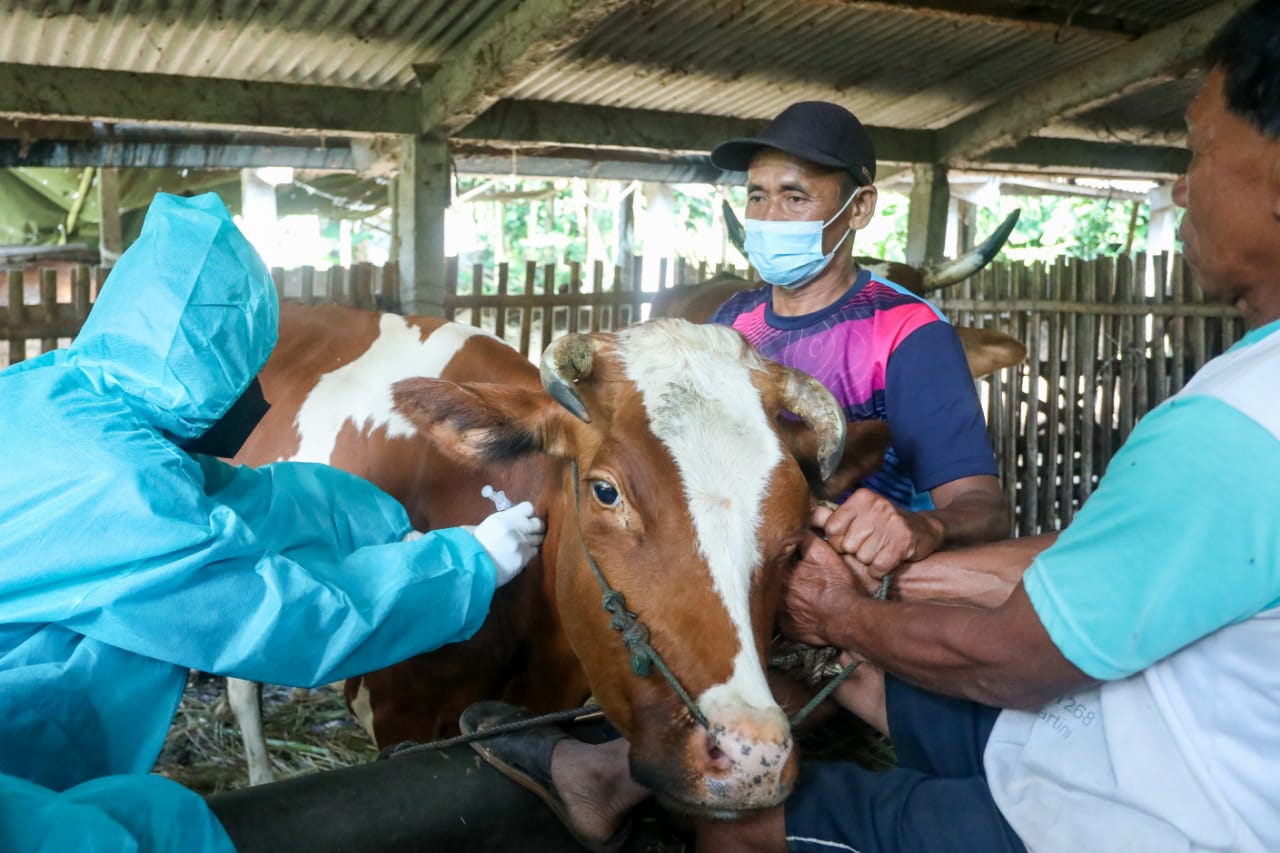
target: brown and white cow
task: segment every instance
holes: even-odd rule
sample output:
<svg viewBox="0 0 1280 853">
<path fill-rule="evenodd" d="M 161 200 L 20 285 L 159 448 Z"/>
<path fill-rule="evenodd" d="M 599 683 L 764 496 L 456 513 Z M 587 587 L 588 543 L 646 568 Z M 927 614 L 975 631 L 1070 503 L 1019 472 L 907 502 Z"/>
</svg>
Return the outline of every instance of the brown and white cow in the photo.
<svg viewBox="0 0 1280 853">
<path fill-rule="evenodd" d="M 876 466 L 889 438 L 883 424 L 848 425 L 831 395 L 807 375 L 764 360 L 731 328 L 659 320 L 608 333 L 562 337 L 545 352 L 541 372 L 503 342 L 477 329 L 432 319 L 364 312 L 342 307 L 284 305 L 278 347 L 260 376 L 271 410 L 237 460 L 255 464 L 284 458 L 328 462 L 371 480 L 404 503 L 417 530 L 475 523 L 494 508 L 481 491 L 490 484 L 514 501 L 531 500 L 548 525 L 541 556 L 496 596 L 485 624 L 473 638 L 347 682 L 348 703 L 381 747 L 407 739 L 426 740 L 453 731 L 460 711 L 476 699 L 499 697 L 542 711 L 574 706 L 593 695 L 630 742 L 633 773 L 679 808 L 726 813 L 776 804 L 790 791 L 796 763 L 786 717 L 771 695 L 762 665 L 784 574 L 807 527 L 811 490 L 826 482 L 838 490 Z M 587 552 L 649 630 L 651 640 L 709 722 L 702 729 L 657 671 L 640 678 L 602 606 L 601 589 L 588 564 Z"/>
</svg>

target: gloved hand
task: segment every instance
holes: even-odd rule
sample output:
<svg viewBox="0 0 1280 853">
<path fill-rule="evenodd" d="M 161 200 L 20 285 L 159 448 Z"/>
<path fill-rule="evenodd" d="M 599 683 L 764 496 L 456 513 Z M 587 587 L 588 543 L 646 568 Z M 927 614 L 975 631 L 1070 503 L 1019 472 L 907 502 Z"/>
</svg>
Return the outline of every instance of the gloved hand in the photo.
<svg viewBox="0 0 1280 853">
<path fill-rule="evenodd" d="M 471 531 L 494 563 L 496 568 L 496 585 L 500 587 L 511 581 L 528 563 L 535 555 L 544 538 L 545 528 L 544 522 L 533 514 L 534 508 L 530 502 L 525 501 L 505 510 L 492 513 Z"/>
</svg>

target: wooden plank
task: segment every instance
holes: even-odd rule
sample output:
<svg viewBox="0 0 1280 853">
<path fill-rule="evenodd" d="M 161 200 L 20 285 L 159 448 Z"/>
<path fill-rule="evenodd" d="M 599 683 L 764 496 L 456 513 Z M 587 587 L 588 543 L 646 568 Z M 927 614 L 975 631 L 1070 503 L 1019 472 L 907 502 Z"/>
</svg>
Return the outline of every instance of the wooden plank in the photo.
<svg viewBox="0 0 1280 853">
<path fill-rule="evenodd" d="M 576 299 L 582 295 L 581 282 L 581 263 L 577 261 L 569 261 L 569 294 Z M 580 306 L 572 303 L 568 308 L 568 322 L 567 329 L 569 334 L 578 333 L 580 317 L 579 319 Z"/>
<path fill-rule="evenodd" d="M 381 304 L 382 310 L 398 313 L 401 309 L 401 302 L 399 294 L 399 266 L 395 261 L 391 261 L 382 267 L 382 274 L 379 285 L 379 293 L 381 297 Z"/>
<path fill-rule="evenodd" d="M 1101 351 L 1102 362 L 1101 379 L 1101 401 L 1098 438 L 1099 444 L 1098 460 L 1104 469 L 1114 450 L 1115 410 L 1115 397 L 1118 369 L 1118 338 L 1117 315 L 1109 314 L 1101 317 L 1101 325 L 1104 330 Z M 1116 276 L 1114 258 L 1100 258 L 1099 297 L 1112 304 L 1116 301 Z"/>
<path fill-rule="evenodd" d="M 87 318 L 91 309 L 92 269 L 87 265 L 79 265 L 73 269 L 72 292 L 72 306 L 77 328 L 82 325 Z"/>
<path fill-rule="evenodd" d="M 1206 337 L 1206 322 L 1204 316 L 1192 316 L 1190 320 L 1190 340 L 1192 359 L 1192 375 L 1200 370 L 1209 357 Z M 1204 291 L 1197 286 L 1193 286 L 1188 295 L 1190 303 L 1194 306 L 1204 305 L 1205 299 Z"/>
<path fill-rule="evenodd" d="M 1011 516 L 1010 527 L 1015 534 L 1021 530 L 1018 487 L 1019 479 L 1019 462 L 1017 450 L 1017 438 L 1019 434 L 1020 400 L 1020 391 L 1025 378 L 1026 364 L 1011 369 L 1005 400 L 1006 419 L 1004 423 L 1002 455 L 1006 498 L 1010 507 Z M 1000 265 L 992 282 L 994 289 L 993 295 L 1001 298 L 1010 297 L 1015 293 L 1013 268 L 1008 265 Z M 1009 319 L 1011 333 L 1019 340 L 1024 340 L 1025 330 L 1020 322 L 1021 312 L 1013 312 Z"/>
<path fill-rule="evenodd" d="M 531 340 L 533 309 L 532 304 L 526 304 L 522 309 L 521 315 L 520 344 L 519 348 L 520 352 L 530 359 L 534 358 L 531 348 Z M 525 277 L 522 290 L 522 295 L 528 297 L 533 295 L 537 276 L 537 266 L 536 261 L 527 261 L 525 265 Z"/>
<path fill-rule="evenodd" d="M 314 290 L 316 269 L 313 266 L 308 265 L 301 267 L 300 280 L 300 299 L 302 303 L 310 305 L 315 303 L 315 294 Z"/>
<path fill-rule="evenodd" d="M 482 300 L 484 296 L 485 267 L 483 263 L 473 263 L 471 270 L 471 285 L 470 292 L 473 298 L 469 321 L 472 326 L 478 328 L 484 328 L 485 306 Z"/>
<path fill-rule="evenodd" d="M 554 309 L 549 298 L 543 303 L 542 314 L 541 344 L 539 350 L 539 355 L 550 345 L 553 336 L 555 321 Z M 543 295 L 549 297 L 555 295 L 556 266 L 550 263 L 543 266 L 543 278 L 542 291 Z"/>
<path fill-rule="evenodd" d="M 1026 310 L 1057 311 L 1108 316 L 1143 316 L 1159 311 L 1167 316 L 1193 316 L 1210 318 L 1235 317 L 1238 312 L 1230 306 L 1219 304 L 1187 304 L 1178 309 L 1170 305 L 1160 306 L 1145 304 L 1104 303 L 1091 305 L 1085 301 L 1056 303 L 1052 300 L 1029 298 L 1014 303 L 1006 299 L 997 299 L 985 304 L 977 301 L 958 299 L 946 302 L 950 310 L 986 310 L 993 311 Z"/>
<path fill-rule="evenodd" d="M 365 262 L 357 264 L 353 271 L 354 280 L 353 295 L 353 306 L 366 310 L 374 309 L 373 270 L 372 264 Z"/>
<path fill-rule="evenodd" d="M 1080 475 L 1077 453 L 1077 435 L 1083 413 L 1079 383 L 1084 356 L 1081 345 L 1082 317 L 1077 314 L 1063 314 L 1064 354 L 1064 383 L 1062 453 L 1062 477 L 1059 486 L 1060 527 L 1065 528 L 1072 521 L 1077 504 L 1077 479 Z M 1073 261 L 1069 266 L 1063 282 L 1063 301 L 1074 301 L 1079 299 L 1083 262 Z"/>
<path fill-rule="evenodd" d="M 20 268 L 11 268 L 6 272 L 8 297 L 8 323 L 13 333 L 22 327 L 26 318 L 24 299 L 25 292 L 24 271 Z M 9 339 L 9 364 L 12 365 L 24 361 L 26 357 L 25 338 L 12 333 Z"/>
<path fill-rule="evenodd" d="M 1061 409 L 1060 405 L 1062 370 L 1061 356 L 1062 346 L 1062 327 L 1065 315 L 1056 311 L 1046 317 L 1048 325 L 1047 367 L 1046 452 L 1040 478 L 1042 517 L 1042 529 L 1055 530 L 1061 527 L 1061 516 L 1057 505 L 1058 483 L 1069 475 L 1069 465 L 1060 460 L 1060 441 L 1059 436 Z M 1048 270 L 1048 293 L 1051 301 L 1061 302 L 1066 259 L 1060 256 Z"/>
<path fill-rule="evenodd" d="M 1186 383 L 1187 329 L 1189 321 L 1181 311 L 1184 305 L 1189 278 L 1185 262 L 1179 256 L 1172 259 L 1171 282 L 1172 307 L 1176 315 L 1172 322 L 1171 347 L 1172 351 L 1171 380 L 1171 394 L 1180 390 Z"/>
<path fill-rule="evenodd" d="M 1078 501 L 1082 505 L 1092 492 L 1095 460 L 1095 444 L 1097 440 L 1097 414 L 1100 401 L 1096 371 L 1100 350 L 1101 318 L 1095 315 L 1083 315 L 1079 349 L 1082 375 L 1081 426 L 1079 442 L 1081 455 Z M 1081 270 L 1080 291 L 1081 299 L 1087 302 L 1096 301 L 1099 290 L 1099 261 L 1095 259 L 1085 263 Z"/>
<path fill-rule="evenodd" d="M 591 332 L 598 332 L 607 327 L 602 325 L 604 309 L 604 262 L 598 259 L 593 262 L 592 271 L 592 300 L 590 309 L 591 313 Z"/>
<path fill-rule="evenodd" d="M 1024 449 L 1023 492 L 1024 510 L 1022 535 L 1040 533 L 1041 511 L 1037 486 L 1041 471 L 1039 432 L 1039 414 L 1042 409 L 1041 396 L 1041 311 L 1034 308 L 1028 315 L 1026 336 L 1024 341 L 1028 349 L 1026 420 L 1024 424 Z M 1038 262 L 1033 266 L 1021 268 L 1019 278 L 1023 293 L 1037 297 L 1041 295 L 1037 286 L 1043 279 L 1044 266 Z"/>
<path fill-rule="evenodd" d="M 1137 387 L 1137 363 L 1133 316 L 1116 316 L 1119 365 L 1119 388 L 1118 439 L 1115 450 L 1123 443 L 1132 429 L 1134 421 L 1134 399 Z M 1116 271 L 1116 300 L 1123 304 L 1131 304 L 1134 298 L 1134 269 L 1128 256 L 1120 256 L 1115 259 Z"/>
<path fill-rule="evenodd" d="M 1169 372 L 1167 338 L 1170 322 L 1163 316 L 1154 313 L 1151 320 L 1152 331 L 1150 344 L 1151 350 L 1152 374 L 1151 403 L 1152 409 L 1169 397 Z M 1154 257 L 1154 267 L 1153 272 L 1155 283 L 1153 301 L 1155 307 L 1165 305 L 1169 271 L 1169 258 L 1166 253 Z"/>
<path fill-rule="evenodd" d="M 1149 345 L 1148 317 L 1134 317 L 1130 319 L 1132 339 L 1132 352 L 1135 362 L 1132 415 L 1132 422 L 1129 427 L 1129 433 L 1133 429 L 1150 408 L 1150 391 L 1151 349 Z M 1134 269 L 1132 291 L 1134 301 L 1144 301 L 1148 256 L 1141 252 L 1134 260 Z"/>
<path fill-rule="evenodd" d="M 57 299 L 58 273 L 57 268 L 43 268 L 39 270 L 40 278 L 40 298 L 41 310 L 45 322 L 51 325 L 56 322 L 58 315 Z M 58 348 L 58 338 L 54 336 L 46 336 L 41 339 L 41 353 L 47 353 Z"/>
<path fill-rule="evenodd" d="M 509 282 L 509 265 L 505 262 L 501 262 L 497 271 L 496 302 L 495 335 L 505 340 L 506 334 L 507 294 Z"/>
</svg>

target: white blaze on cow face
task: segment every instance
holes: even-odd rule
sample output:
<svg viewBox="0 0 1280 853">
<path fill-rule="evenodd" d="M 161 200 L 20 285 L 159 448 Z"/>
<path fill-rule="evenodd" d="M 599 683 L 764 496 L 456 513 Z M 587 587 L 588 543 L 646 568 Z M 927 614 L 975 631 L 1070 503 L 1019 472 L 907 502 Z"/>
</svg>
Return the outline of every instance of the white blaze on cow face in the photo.
<svg viewBox="0 0 1280 853">
<path fill-rule="evenodd" d="M 365 435 L 385 426 L 388 437 L 407 437 L 416 434 L 416 428 L 393 408 L 392 385 L 399 380 L 414 377 L 438 377 L 470 336 L 487 333 L 479 329 L 459 324 L 444 324 L 423 340 L 419 329 L 395 314 L 382 314 L 380 320 L 379 335 L 360 357 L 321 377 L 299 409 L 294 423 L 299 436 L 299 448 L 292 461 L 330 462 L 339 434 L 348 420 Z"/>
<path fill-rule="evenodd" d="M 628 376 L 641 395 L 652 432 L 669 450 L 679 471 L 701 553 L 708 564 L 713 581 L 737 634 L 739 647 L 730 681 L 707 690 L 698 700 L 705 711 L 744 705 L 758 709 L 776 709 L 753 638 L 749 601 L 752 579 L 762 559 L 758 539 L 762 507 L 774 469 L 783 460 L 782 450 L 751 378 L 752 370 L 765 371 L 763 360 L 732 330 L 722 326 L 649 323 L 619 331 L 619 350 Z"/>
</svg>

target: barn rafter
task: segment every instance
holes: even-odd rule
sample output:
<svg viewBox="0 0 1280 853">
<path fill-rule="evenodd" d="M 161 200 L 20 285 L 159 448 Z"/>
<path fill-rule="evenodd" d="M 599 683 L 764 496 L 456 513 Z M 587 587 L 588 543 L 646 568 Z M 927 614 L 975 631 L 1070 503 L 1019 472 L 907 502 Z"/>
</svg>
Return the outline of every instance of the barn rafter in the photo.
<svg viewBox="0 0 1280 853">
<path fill-rule="evenodd" d="M 58 165 L 78 168 L 141 165 L 211 169 L 278 164 L 397 176 L 395 197 L 407 307 L 429 311 L 441 303 L 443 220 L 455 173 L 485 171 L 545 176 L 586 175 L 661 181 L 737 181 L 709 164 L 705 152 L 725 137 L 749 134 L 795 100 L 826 99 L 848 106 L 870 128 L 884 173 L 914 176 L 911 254 L 938 255 L 950 169 L 1027 174 L 1140 176 L 1168 182 L 1185 167 L 1183 112 L 1201 77 L 1195 62 L 1213 32 L 1248 0 L 860 0 L 362 0 L 274 0 L 269 4 L 220 4 L 199 0 L 102 0 L 91 5 L 50 0 L 13 0 L 0 33 L 0 167 Z"/>
</svg>

